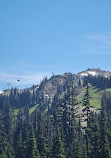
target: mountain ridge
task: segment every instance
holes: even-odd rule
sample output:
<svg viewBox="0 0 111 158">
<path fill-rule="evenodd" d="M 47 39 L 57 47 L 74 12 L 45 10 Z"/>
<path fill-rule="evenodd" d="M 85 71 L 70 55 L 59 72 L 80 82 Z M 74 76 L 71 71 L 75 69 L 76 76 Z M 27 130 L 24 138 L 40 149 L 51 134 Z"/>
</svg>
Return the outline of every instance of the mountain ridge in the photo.
<svg viewBox="0 0 111 158">
<path fill-rule="evenodd" d="M 111 72 L 102 70 L 103 69 L 98 68 L 94 69 L 96 68 L 88 68 L 87 70 L 77 73 L 82 76 L 86 76 L 90 75 L 95 76 L 102 76 L 107 78 L 111 77 Z"/>
<path fill-rule="evenodd" d="M 64 74 L 60 75 L 52 75 L 49 79 L 45 78 L 41 81 L 40 85 L 33 85 L 32 87 L 23 89 L 23 90 L 28 89 L 31 91 L 33 90 L 33 87 L 35 91 L 38 90 L 42 91 L 45 95 L 54 96 L 54 95 L 57 91 L 57 87 L 64 85 L 68 80 L 68 82 L 73 79 L 77 79 L 78 81 L 78 79 L 82 80 L 89 75 L 96 77 L 101 76 L 106 78 L 110 78 L 111 76 L 111 72 L 102 70 L 103 69 L 97 68 L 89 68 L 85 70 L 77 73 L 78 74 L 74 74 L 70 72 L 65 72 Z M 6 90 L 7 89 L 0 91 L 0 95 L 4 93 L 4 92 L 8 93 L 6 92 L 10 91 L 10 89 Z M 54 94 L 52 95 L 51 93 L 53 90 Z M 44 90 L 43 88 L 44 85 Z"/>
</svg>

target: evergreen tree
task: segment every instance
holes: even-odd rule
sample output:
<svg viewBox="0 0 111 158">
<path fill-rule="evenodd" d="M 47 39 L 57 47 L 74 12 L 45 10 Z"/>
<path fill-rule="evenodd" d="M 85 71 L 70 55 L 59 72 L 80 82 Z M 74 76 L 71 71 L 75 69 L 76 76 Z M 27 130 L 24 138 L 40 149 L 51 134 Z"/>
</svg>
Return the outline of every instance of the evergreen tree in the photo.
<svg viewBox="0 0 111 158">
<path fill-rule="evenodd" d="M 36 139 L 34 133 L 34 131 L 32 125 L 30 125 L 30 131 L 28 144 L 27 153 L 27 158 L 40 158 L 40 156 L 39 152 L 37 148 L 37 144 Z"/>
<path fill-rule="evenodd" d="M 101 139 L 101 158 L 105 158 L 103 157 L 107 158 L 110 158 L 111 156 L 111 151 L 108 139 L 108 131 L 107 122 L 106 107 L 106 91 L 103 95 L 101 103 L 102 110 L 101 111 L 101 116 L 100 125 Z"/>
<path fill-rule="evenodd" d="M 4 125 L 7 136 L 7 140 L 9 145 L 8 146 L 8 153 L 7 153 L 10 158 L 12 158 L 14 154 L 13 149 L 13 137 L 14 133 L 13 120 L 13 113 L 10 105 L 8 105 L 10 104 L 6 105 L 3 116 L 3 120 L 5 124 Z"/>
<path fill-rule="evenodd" d="M 38 149 L 40 154 L 40 156 L 45 158 L 48 152 L 47 146 L 48 147 L 47 132 L 44 132 L 47 130 L 47 126 L 45 125 L 45 121 L 39 109 L 37 108 L 35 113 L 34 116 L 34 129 L 35 135 L 37 142 Z"/>
<path fill-rule="evenodd" d="M 84 96 L 83 102 L 83 106 L 85 106 L 85 109 L 84 107 L 83 112 L 85 112 L 84 117 L 85 115 L 85 120 L 84 120 L 86 123 L 85 134 L 86 146 L 87 158 L 89 158 L 90 149 L 89 145 L 90 147 L 90 142 L 88 133 L 89 127 L 89 120 L 90 108 L 89 97 L 90 99 L 89 88 L 88 81 L 87 83 L 86 92 Z"/>
<path fill-rule="evenodd" d="M 32 101 L 32 105 L 35 105 L 36 101 L 36 97 L 34 89 L 34 85 L 33 84 L 33 88 Z"/>
<path fill-rule="evenodd" d="M 1 116 L 1 112 L 0 114 L 0 157 L 3 158 L 8 158 L 7 151 L 8 145 L 7 138 L 7 134 L 6 134 L 3 120 Z"/>
<path fill-rule="evenodd" d="M 51 158 L 53 157 L 56 158 L 66 158 L 65 154 L 64 147 L 63 143 L 61 139 L 59 128 L 58 129 L 56 125 L 55 131 L 52 142 L 51 154 Z"/>
<path fill-rule="evenodd" d="M 88 83 L 87 81 L 87 85 L 85 94 L 83 100 L 83 105 L 84 107 L 83 112 L 87 113 L 85 114 L 86 118 L 85 120 L 87 123 L 88 126 L 88 122 L 90 111 L 90 107 L 89 98 L 90 100 L 89 87 Z"/>
<path fill-rule="evenodd" d="M 81 86 L 81 79 L 79 79 L 78 86 Z"/>
<path fill-rule="evenodd" d="M 87 129 L 86 129 L 89 140 L 89 157 L 94 158 L 96 158 L 101 157 L 100 152 L 100 143 L 101 145 L 100 136 L 100 132 L 99 125 L 97 121 L 97 116 L 93 114 L 95 113 L 91 112 L 89 118 L 88 126 Z"/>
</svg>

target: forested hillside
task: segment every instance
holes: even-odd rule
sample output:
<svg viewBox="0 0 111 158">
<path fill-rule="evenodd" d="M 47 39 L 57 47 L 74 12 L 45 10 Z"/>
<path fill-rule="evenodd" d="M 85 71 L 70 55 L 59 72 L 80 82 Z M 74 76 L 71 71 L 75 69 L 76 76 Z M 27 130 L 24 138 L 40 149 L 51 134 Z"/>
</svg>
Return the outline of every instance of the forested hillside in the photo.
<svg viewBox="0 0 111 158">
<path fill-rule="evenodd" d="M 65 73 L 64 75 L 59 75 L 55 76 L 53 75 L 50 79 L 44 78 L 40 85 L 33 85 L 30 89 L 18 90 L 17 88 L 13 88 L 8 91 L 1 94 L 0 97 L 0 158 L 110 158 L 111 156 L 111 88 L 111 82 L 110 73 L 99 70 L 92 69 L 88 69 L 86 72 L 82 72 L 78 74 Z M 107 77 L 104 75 L 108 75 Z"/>
</svg>

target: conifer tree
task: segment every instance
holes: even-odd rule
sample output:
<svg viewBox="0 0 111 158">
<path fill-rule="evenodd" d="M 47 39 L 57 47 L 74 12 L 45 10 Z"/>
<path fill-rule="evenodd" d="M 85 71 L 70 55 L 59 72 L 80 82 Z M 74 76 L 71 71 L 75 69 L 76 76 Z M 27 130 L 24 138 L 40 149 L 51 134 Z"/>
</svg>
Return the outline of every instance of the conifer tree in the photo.
<svg viewBox="0 0 111 158">
<path fill-rule="evenodd" d="M 33 89 L 32 100 L 32 104 L 35 105 L 36 101 L 36 97 L 34 89 L 34 85 L 33 84 Z"/>
<path fill-rule="evenodd" d="M 34 114 L 34 121 L 33 119 L 34 123 L 33 125 L 34 127 L 34 131 L 37 142 L 37 146 L 40 154 L 40 156 L 45 158 L 47 154 L 48 150 L 47 148 L 48 144 L 47 139 L 47 131 L 45 134 L 44 130 L 45 132 L 47 130 L 46 123 L 39 109 L 37 108 Z"/>
<path fill-rule="evenodd" d="M 100 136 L 100 132 L 99 125 L 97 121 L 97 116 L 93 114 L 95 113 L 91 112 L 89 116 L 89 119 L 88 126 L 86 130 L 87 130 L 87 134 L 89 138 L 89 149 L 90 147 L 89 152 L 89 157 L 93 158 L 97 158 L 100 157 L 100 143 L 101 145 Z"/>
<path fill-rule="evenodd" d="M 78 86 L 81 86 L 81 79 L 79 79 Z"/>
<path fill-rule="evenodd" d="M 30 125 L 30 131 L 28 144 L 27 153 L 27 158 L 40 158 L 40 156 L 37 146 L 36 137 L 35 139 L 34 131 L 32 125 Z"/>
<path fill-rule="evenodd" d="M 90 147 L 90 142 L 88 133 L 89 127 L 89 122 L 90 108 L 89 97 L 90 99 L 89 88 L 88 81 L 86 82 L 87 86 L 86 84 L 86 90 L 83 101 L 83 106 L 85 106 L 85 109 L 84 107 L 83 112 L 85 112 L 84 117 L 85 115 L 85 120 L 84 120 L 86 123 L 85 133 L 86 147 L 87 158 L 89 158 L 90 149 L 89 145 Z"/>
<path fill-rule="evenodd" d="M 7 152 L 8 144 L 7 139 L 7 135 L 5 131 L 4 123 L 0 112 L 0 157 L 3 158 L 8 158 Z"/>
<path fill-rule="evenodd" d="M 51 154 L 51 158 L 53 157 L 56 158 L 66 158 L 65 154 L 64 147 L 63 143 L 61 139 L 59 128 L 56 126 L 53 138 L 52 143 Z"/>
<path fill-rule="evenodd" d="M 3 116 L 3 120 L 5 124 L 4 125 L 7 136 L 8 146 L 8 156 L 11 158 L 12 158 L 14 154 L 13 149 L 13 137 L 14 133 L 12 132 L 14 132 L 13 121 L 13 113 L 10 105 L 8 105 L 10 104 L 6 105 Z"/>
<path fill-rule="evenodd" d="M 18 139 L 14 140 L 16 141 L 15 146 L 16 144 L 15 148 L 15 152 L 16 158 L 20 158 L 25 156 L 25 154 L 23 150 L 23 144 L 22 135 L 22 131 L 20 130 L 18 134 Z"/>
<path fill-rule="evenodd" d="M 108 131 L 107 122 L 106 107 L 106 91 L 103 95 L 101 103 L 102 110 L 101 111 L 101 116 L 100 125 L 101 139 L 101 158 L 105 158 L 103 157 L 110 158 L 111 156 L 111 151 L 108 138 Z"/>
<path fill-rule="evenodd" d="M 89 98 L 90 100 L 89 87 L 88 83 L 87 81 L 87 85 L 85 94 L 83 100 L 83 105 L 84 107 L 83 112 L 87 113 L 85 114 L 86 118 L 85 120 L 88 126 L 88 122 L 90 111 L 90 107 Z"/>
</svg>

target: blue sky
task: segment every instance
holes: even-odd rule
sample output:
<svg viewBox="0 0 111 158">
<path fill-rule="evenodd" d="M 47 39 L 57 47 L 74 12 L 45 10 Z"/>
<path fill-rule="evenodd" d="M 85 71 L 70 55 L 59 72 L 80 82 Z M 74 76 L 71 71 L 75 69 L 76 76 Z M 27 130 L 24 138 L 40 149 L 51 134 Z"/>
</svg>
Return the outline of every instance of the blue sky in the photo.
<svg viewBox="0 0 111 158">
<path fill-rule="evenodd" d="M 7 83 L 9 83 L 13 86 L 23 87 L 23 88 L 40 82 L 41 79 L 45 76 L 51 76 L 52 72 L 56 74 L 63 74 L 64 72 L 68 72 L 77 73 L 88 68 L 102 68 L 100 69 L 111 71 L 111 1 L 109 0 L 104 1 L 104 0 L 99 1 L 95 0 L 91 1 L 87 0 L 68 0 L 17 0 L 19 1 L 11 0 L 1 0 L 0 3 L 0 69 L 0 89 L 3 89 L 7 87 Z M 21 80 L 19 85 L 17 81 L 18 77 Z"/>
</svg>

